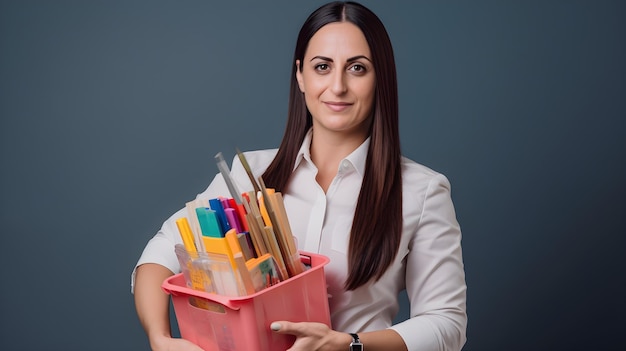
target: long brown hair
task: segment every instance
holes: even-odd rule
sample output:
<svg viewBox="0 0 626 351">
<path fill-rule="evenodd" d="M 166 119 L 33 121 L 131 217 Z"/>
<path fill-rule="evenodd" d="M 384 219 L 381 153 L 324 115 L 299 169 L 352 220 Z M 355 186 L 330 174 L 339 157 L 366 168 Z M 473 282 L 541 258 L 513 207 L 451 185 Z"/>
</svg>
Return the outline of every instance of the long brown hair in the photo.
<svg viewBox="0 0 626 351">
<path fill-rule="evenodd" d="M 293 62 L 302 62 L 310 39 L 324 25 L 335 22 L 351 22 L 361 29 L 369 45 L 376 76 L 376 95 L 373 107 L 373 120 L 370 132 L 370 142 L 363 181 L 353 220 L 348 255 L 349 274 L 345 285 L 346 289 L 353 290 L 365 284 L 372 279 L 378 280 L 392 263 L 398 251 L 402 228 L 402 209 L 401 156 L 398 123 L 398 100 L 395 62 L 391 43 L 384 26 L 378 17 L 368 9 L 356 2 L 332 2 L 321 7 L 312 13 L 304 23 L 298 35 Z M 303 94 L 299 90 L 296 78 L 296 69 L 302 70 L 302 66 L 298 67 L 294 64 L 292 69 L 288 116 L 285 132 L 277 154 L 263 175 L 264 182 L 278 191 L 287 187 L 298 151 L 307 132 L 312 125 L 312 118 L 306 106 Z"/>
</svg>

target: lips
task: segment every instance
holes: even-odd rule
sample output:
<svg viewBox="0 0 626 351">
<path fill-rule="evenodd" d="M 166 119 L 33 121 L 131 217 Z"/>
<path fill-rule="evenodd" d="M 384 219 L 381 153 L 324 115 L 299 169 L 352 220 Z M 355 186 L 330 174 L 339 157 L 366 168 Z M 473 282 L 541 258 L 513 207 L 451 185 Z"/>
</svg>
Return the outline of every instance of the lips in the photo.
<svg viewBox="0 0 626 351">
<path fill-rule="evenodd" d="M 351 106 L 352 106 L 352 103 L 344 102 L 324 102 L 325 105 L 331 110 L 335 112 L 340 112 L 345 110 Z"/>
</svg>

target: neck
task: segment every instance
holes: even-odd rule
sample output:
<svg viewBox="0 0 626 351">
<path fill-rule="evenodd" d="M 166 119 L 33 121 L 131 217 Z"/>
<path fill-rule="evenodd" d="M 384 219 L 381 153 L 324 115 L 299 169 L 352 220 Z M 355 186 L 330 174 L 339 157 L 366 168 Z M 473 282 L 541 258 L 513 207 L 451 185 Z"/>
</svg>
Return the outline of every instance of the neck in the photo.
<svg viewBox="0 0 626 351">
<path fill-rule="evenodd" d="M 355 150 L 367 139 L 368 135 L 364 133 L 350 134 L 331 132 L 314 129 L 311 142 L 310 151 L 313 162 L 319 167 L 322 164 L 329 160 L 335 160 L 340 161 Z"/>
<path fill-rule="evenodd" d="M 336 174 L 340 161 L 350 154 L 360 146 L 366 140 L 367 135 L 362 133 L 358 134 L 350 134 L 330 132 L 323 130 L 315 130 L 314 128 L 310 149 L 311 158 L 318 170 L 317 180 L 321 187 L 326 191 Z"/>
</svg>

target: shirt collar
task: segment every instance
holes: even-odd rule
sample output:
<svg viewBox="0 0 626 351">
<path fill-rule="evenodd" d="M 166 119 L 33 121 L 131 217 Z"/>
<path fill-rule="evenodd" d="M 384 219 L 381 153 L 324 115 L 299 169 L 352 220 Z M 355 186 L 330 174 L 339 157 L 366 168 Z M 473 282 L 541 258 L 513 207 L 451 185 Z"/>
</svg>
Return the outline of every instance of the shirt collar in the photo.
<svg viewBox="0 0 626 351">
<path fill-rule="evenodd" d="M 366 162 L 369 149 L 370 137 L 369 137 L 356 149 L 344 159 L 345 160 L 341 162 L 344 163 L 347 161 L 351 163 L 355 170 L 362 176 L 364 175 L 365 167 Z"/>
<path fill-rule="evenodd" d="M 312 139 L 312 128 L 310 128 L 308 132 L 306 134 L 296 158 L 294 165 L 293 172 L 297 168 L 304 158 L 307 161 L 312 164 L 312 161 L 310 155 L 310 146 Z"/>
<path fill-rule="evenodd" d="M 370 141 L 370 136 L 363 143 L 343 160 L 341 164 L 349 163 L 362 176 L 364 173 L 365 167 Z M 293 171 L 299 166 L 303 159 L 312 164 L 313 164 L 310 154 L 310 146 L 312 139 L 312 128 L 311 127 L 305 136 L 296 158 Z"/>
</svg>

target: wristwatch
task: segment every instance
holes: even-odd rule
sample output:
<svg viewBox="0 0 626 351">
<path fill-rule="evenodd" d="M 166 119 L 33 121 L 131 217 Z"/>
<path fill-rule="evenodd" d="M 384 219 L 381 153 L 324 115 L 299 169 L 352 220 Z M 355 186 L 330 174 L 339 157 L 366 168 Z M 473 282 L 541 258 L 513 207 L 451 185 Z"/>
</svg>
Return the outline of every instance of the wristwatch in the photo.
<svg viewBox="0 0 626 351">
<path fill-rule="evenodd" d="M 353 340 L 350 344 L 350 351 L 363 351 L 363 345 L 360 341 L 358 335 L 355 333 L 348 333 L 352 336 Z"/>
</svg>

